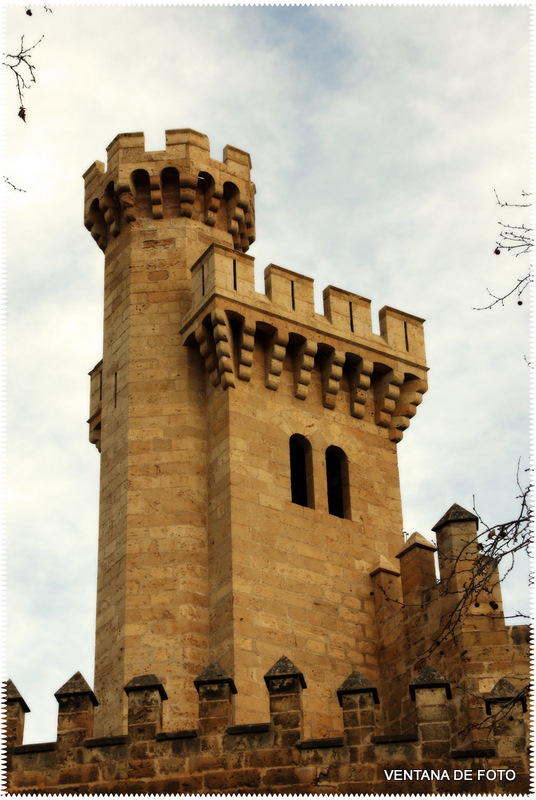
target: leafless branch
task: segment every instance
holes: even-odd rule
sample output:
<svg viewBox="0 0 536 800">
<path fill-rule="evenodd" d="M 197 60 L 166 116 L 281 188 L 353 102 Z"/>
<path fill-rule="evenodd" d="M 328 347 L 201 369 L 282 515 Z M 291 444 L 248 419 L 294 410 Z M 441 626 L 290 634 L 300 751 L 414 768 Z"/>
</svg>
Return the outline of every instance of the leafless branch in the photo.
<svg viewBox="0 0 536 800">
<path fill-rule="evenodd" d="M 486 289 L 488 295 L 493 298 L 492 302 L 485 306 L 481 307 L 476 307 L 472 310 L 489 310 L 499 303 L 504 306 L 505 300 L 512 295 L 517 292 L 518 298 L 518 305 L 522 305 L 523 301 L 520 299 L 522 294 L 528 287 L 532 281 L 532 276 L 529 274 L 520 279 L 518 279 L 514 287 L 508 292 L 501 296 L 494 295 L 487 287 Z"/>
<path fill-rule="evenodd" d="M 499 607 L 493 597 L 493 589 L 500 584 L 498 567 L 501 563 L 504 579 L 514 567 L 516 558 L 522 553 L 529 553 L 532 541 L 531 521 L 532 517 L 530 503 L 531 485 L 524 485 L 520 478 L 520 465 L 516 477 L 519 504 L 517 516 L 498 525 L 490 526 L 485 523 L 473 504 L 474 511 L 483 528 L 480 533 L 465 542 L 456 557 L 447 560 L 447 572 L 436 585 L 441 596 L 451 598 L 450 608 L 441 621 L 434 639 L 424 653 L 419 654 L 419 658 L 428 657 L 450 640 L 455 642 L 462 623 L 473 607 L 478 608 L 483 600 L 495 611 Z M 392 598 L 382 589 L 385 598 L 396 605 L 407 607 L 415 606 L 421 607 L 420 603 L 411 604 Z M 518 610 L 511 618 L 528 619 L 528 615 Z"/>
<path fill-rule="evenodd" d="M 517 257 L 530 252 L 534 244 L 534 239 L 532 233 L 532 229 L 524 225 L 515 225 L 498 222 L 502 229 L 499 234 L 499 239 L 496 243 L 496 248 L 494 252 L 497 256 L 503 251 L 509 252 Z"/>
<path fill-rule="evenodd" d="M 496 190 L 494 188 L 495 197 L 496 195 L 497 204 L 501 207 L 520 207 L 524 208 L 529 207 L 532 205 L 531 201 L 524 203 L 510 203 L 501 201 Z M 531 197 L 531 193 L 521 190 L 521 195 L 523 198 L 527 197 Z"/>
<path fill-rule="evenodd" d="M 455 639 L 461 622 L 472 606 L 479 607 L 481 597 L 492 597 L 493 589 L 499 584 L 498 565 L 502 564 L 503 578 L 510 573 L 515 564 L 516 557 L 522 553 L 529 553 L 532 540 L 530 499 L 531 485 L 523 486 L 520 480 L 518 467 L 517 481 L 519 506 L 517 516 L 513 519 L 492 527 L 485 524 L 473 503 L 473 509 L 483 527 L 480 534 L 464 543 L 463 547 L 450 566 L 450 576 L 439 584 L 439 590 L 442 595 L 451 595 L 453 599 L 453 606 L 443 620 L 435 640 L 427 650 L 428 656 L 449 638 Z M 476 557 L 468 558 L 468 553 L 477 549 Z M 528 618 L 527 614 L 518 612 L 513 616 Z M 492 608 L 497 608 L 492 598 L 489 603 Z M 454 586 L 454 575 L 459 584 Z"/>
<path fill-rule="evenodd" d="M 24 41 L 24 36 L 22 34 L 18 53 L 10 54 L 6 54 L 2 65 L 11 71 L 15 79 L 20 105 L 18 115 L 25 123 L 26 119 L 26 110 L 24 104 L 24 93 L 31 88 L 31 84 L 36 82 L 35 71 L 36 68 L 30 59 L 31 54 L 44 37 L 43 35 L 33 45 L 25 46 Z"/>
<path fill-rule="evenodd" d="M 26 190 L 19 187 L 18 187 L 14 184 L 5 176 L 3 176 L 3 179 L 5 183 L 15 190 L 21 192 L 26 192 Z"/>
<path fill-rule="evenodd" d="M 534 240 L 533 229 L 524 224 L 516 225 L 517 224 L 499 222 L 499 234 L 494 251 L 494 255 L 499 255 L 504 251 L 516 257 L 529 254 L 534 246 Z M 489 310 L 500 304 L 504 306 L 506 299 L 517 293 L 517 305 L 523 305 L 522 294 L 532 281 L 530 270 L 526 275 L 517 279 L 515 284 L 511 290 L 500 296 L 495 294 L 486 288 L 487 293 L 493 299 L 490 303 L 481 307 L 476 307 L 472 310 Z M 494 189 L 497 204 L 502 208 L 530 208 L 532 204 L 531 193 L 521 190 L 521 196 L 522 202 L 512 203 L 503 201 L 499 198 L 498 191 Z"/>
<path fill-rule="evenodd" d="M 31 7 L 32 6 L 27 6 L 25 10 L 26 15 L 28 16 L 32 16 L 33 14 Z M 52 13 L 52 9 L 51 7 L 47 5 L 43 5 L 45 12 Z"/>
</svg>

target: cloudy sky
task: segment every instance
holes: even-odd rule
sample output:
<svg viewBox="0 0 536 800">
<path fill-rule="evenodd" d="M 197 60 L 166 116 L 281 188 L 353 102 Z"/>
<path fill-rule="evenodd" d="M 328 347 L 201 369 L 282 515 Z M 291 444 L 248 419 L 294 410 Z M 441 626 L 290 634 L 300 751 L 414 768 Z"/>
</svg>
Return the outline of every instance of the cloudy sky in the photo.
<svg viewBox="0 0 536 800">
<path fill-rule="evenodd" d="M 251 153 L 256 186 L 257 241 L 253 247 L 259 291 L 264 267 L 271 262 L 314 277 L 319 311 L 323 287 L 333 284 L 373 299 L 373 316 L 386 304 L 425 318 L 430 389 L 399 448 L 405 531 L 431 536 L 430 529 L 454 501 L 471 510 L 474 498 L 484 521 L 501 522 L 516 514 L 516 471 L 528 464 L 528 300 L 478 312 L 489 300 L 486 290 L 505 294 L 528 269 L 527 261 L 493 253 L 499 222 L 515 219 L 496 206 L 494 192 L 513 202 L 529 187 L 529 7 L 433 7 L 309 7 L 53 6 L 53 14 L 36 5 L 30 18 L 21 4 L 7 9 L 7 52 L 17 51 L 22 33 L 28 46 L 45 34 L 32 54 L 37 80 L 25 97 L 27 124 L 17 118 L 18 102 L 11 76 L 6 75 L 6 157 L 3 172 L 23 193 L 4 185 L 7 239 L 8 501 L 7 530 L 7 670 L 33 711 L 26 717 L 26 742 L 55 739 L 57 707 L 53 694 L 77 669 L 92 683 L 98 513 L 98 451 L 88 443 L 89 371 L 101 357 L 103 257 L 83 226 L 83 172 L 97 159 L 105 162 L 105 148 L 118 132 L 145 131 L 146 149 L 164 149 L 164 130 L 189 126 L 210 136 L 212 156 L 219 159 L 227 142 Z M 503 588 L 507 613 L 528 609 L 525 563 Z"/>
</svg>

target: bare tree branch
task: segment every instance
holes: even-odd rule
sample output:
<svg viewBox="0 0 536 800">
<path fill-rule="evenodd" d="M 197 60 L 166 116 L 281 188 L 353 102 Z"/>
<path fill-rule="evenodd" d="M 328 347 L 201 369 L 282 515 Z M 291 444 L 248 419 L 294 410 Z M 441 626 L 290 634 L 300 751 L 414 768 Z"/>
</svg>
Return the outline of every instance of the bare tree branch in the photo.
<svg viewBox="0 0 536 800">
<path fill-rule="evenodd" d="M 36 66 L 30 61 L 30 54 L 44 38 L 44 35 L 32 45 L 26 47 L 24 44 L 24 35 L 21 35 L 20 47 L 18 53 L 10 54 L 6 54 L 2 65 L 11 71 L 15 79 L 20 105 L 18 116 L 26 123 L 26 110 L 24 104 L 24 93 L 31 88 L 31 84 L 36 82 L 35 72 Z"/>
<path fill-rule="evenodd" d="M 494 253 L 498 256 L 504 250 L 518 256 L 530 252 L 534 244 L 534 238 L 532 229 L 523 224 L 519 225 L 508 223 L 498 222 L 501 229 Z M 532 204 L 531 199 L 527 202 L 512 203 L 501 201 L 496 190 L 494 188 L 497 204 L 502 208 L 530 208 Z M 521 190 L 521 198 L 531 198 L 531 193 Z"/>
<path fill-rule="evenodd" d="M 488 738 L 492 738 L 493 728 L 510 717 L 516 705 L 519 701 L 524 705 L 527 703 L 531 689 L 531 684 L 527 683 L 519 690 L 515 696 L 498 704 L 497 710 L 489 714 L 478 722 L 472 722 L 459 730 L 458 735 L 465 736 L 471 734 L 476 730 L 481 730 L 486 732 Z M 450 682 L 471 696 L 481 700 L 481 695 L 469 691 L 466 686 L 462 687 L 454 681 Z M 514 676 L 503 676 L 507 679 Z"/>
<path fill-rule="evenodd" d="M 18 187 L 14 184 L 5 176 L 3 176 L 3 178 L 4 182 L 15 190 L 21 192 L 26 192 L 26 190 Z"/>
<path fill-rule="evenodd" d="M 486 287 L 489 296 L 493 298 L 493 301 L 487 305 L 482 307 L 476 307 L 472 310 L 487 310 L 492 308 L 499 303 L 504 306 L 504 301 L 513 294 L 517 292 L 518 298 L 518 305 L 522 305 L 523 302 L 520 298 L 522 294 L 532 282 L 532 278 L 530 274 L 525 275 L 522 279 L 518 279 L 514 287 L 508 292 L 501 296 L 495 295 Z"/>
<path fill-rule="evenodd" d="M 498 223 L 500 230 L 494 251 L 494 255 L 499 255 L 504 251 L 516 257 L 530 253 L 534 245 L 533 229 L 524 224 L 503 223 L 499 221 Z M 521 278 L 517 278 L 516 283 L 511 290 L 500 296 L 495 294 L 486 288 L 487 293 L 493 299 L 490 303 L 481 307 L 474 307 L 473 310 L 489 310 L 499 304 L 504 306 L 505 300 L 517 293 L 517 305 L 523 305 L 522 294 L 532 281 L 530 270 Z M 530 199 L 525 202 L 525 198 L 531 198 L 531 193 L 521 190 L 521 196 L 522 202 L 512 203 L 500 200 L 497 190 L 494 189 L 497 204 L 502 208 L 529 208 L 533 205 Z"/>
<path fill-rule="evenodd" d="M 510 573 L 515 564 L 516 557 L 522 553 L 529 553 L 532 540 L 531 522 L 532 516 L 530 504 L 531 485 L 522 486 L 518 469 L 517 479 L 519 507 L 517 516 L 513 519 L 492 527 L 484 523 L 473 502 L 473 509 L 483 527 L 482 532 L 472 539 L 465 542 L 460 552 L 452 562 L 450 576 L 438 585 L 441 595 L 452 595 L 455 600 L 454 606 L 443 620 L 438 635 L 427 651 L 428 656 L 448 639 L 456 639 L 459 625 L 472 606 L 478 607 L 481 595 L 490 596 L 494 588 L 500 583 L 497 569 L 500 563 L 503 568 L 503 579 Z M 453 587 L 454 576 L 464 581 L 461 589 Z M 467 554 L 475 549 L 475 544 L 478 549 L 476 557 L 469 559 Z M 517 612 L 513 617 L 529 618 L 528 614 Z M 490 606 L 494 608 L 494 600 L 490 600 Z"/>
<path fill-rule="evenodd" d="M 501 207 L 521 207 L 525 208 L 530 206 L 531 208 L 532 202 L 530 201 L 526 203 L 510 203 L 501 201 L 496 190 L 494 188 L 495 197 L 496 195 L 497 204 Z M 521 197 L 525 198 L 526 197 L 531 197 L 531 193 L 521 190 Z"/>
</svg>

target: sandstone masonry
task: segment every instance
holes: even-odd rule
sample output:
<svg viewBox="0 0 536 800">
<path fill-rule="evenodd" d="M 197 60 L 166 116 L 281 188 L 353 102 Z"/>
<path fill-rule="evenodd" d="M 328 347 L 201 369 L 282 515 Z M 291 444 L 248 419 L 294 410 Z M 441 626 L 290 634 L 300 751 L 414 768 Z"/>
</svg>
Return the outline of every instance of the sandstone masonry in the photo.
<svg viewBox="0 0 536 800">
<path fill-rule="evenodd" d="M 142 134 L 120 134 L 109 147 L 107 167 L 97 161 L 85 174 L 85 225 L 105 255 L 104 340 L 102 361 L 91 371 L 89 437 L 101 454 L 100 514 L 95 685 L 92 691 L 79 672 L 58 691 L 58 739 L 50 744 L 23 745 L 23 725 L 28 706 L 10 681 L 7 687 L 9 790 L 22 793 L 291 793 L 528 792 L 527 740 L 524 722 L 528 629 L 505 626 L 495 564 L 489 564 L 489 581 L 442 647 L 435 647 L 477 556 L 477 518 L 455 504 L 435 526 L 441 580 L 435 579 L 435 546 L 417 532 L 404 543 L 396 448 L 428 389 L 422 319 L 385 306 L 380 312 L 380 334 L 372 333 L 370 300 L 331 286 L 324 290 L 324 314 L 315 311 L 312 279 L 272 264 L 265 269 L 265 294 L 254 291 L 253 259 L 246 252 L 254 239 L 254 195 L 249 154 L 227 146 L 221 162 L 211 159 L 207 137 L 190 130 L 167 131 L 165 151 L 146 153 Z M 455 785 L 455 770 L 473 774 L 470 785 Z M 516 775 L 491 775 L 506 766 Z"/>
</svg>

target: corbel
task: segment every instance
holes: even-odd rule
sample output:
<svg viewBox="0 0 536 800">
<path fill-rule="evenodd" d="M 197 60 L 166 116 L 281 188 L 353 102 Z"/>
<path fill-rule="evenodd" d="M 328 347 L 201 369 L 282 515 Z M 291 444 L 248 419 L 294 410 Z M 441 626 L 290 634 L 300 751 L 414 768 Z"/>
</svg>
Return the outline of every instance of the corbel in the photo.
<svg viewBox="0 0 536 800">
<path fill-rule="evenodd" d="M 393 369 L 380 377 L 374 382 L 375 405 L 375 422 L 380 427 L 390 427 L 392 417 L 398 400 L 400 395 L 400 389 L 404 380 L 404 372 Z"/>
<path fill-rule="evenodd" d="M 265 383 L 266 388 L 276 391 L 279 387 L 280 378 L 289 338 L 289 333 L 276 330 L 272 335 L 268 341 L 265 353 Z"/>
<path fill-rule="evenodd" d="M 373 362 L 360 358 L 358 362 L 354 364 L 350 372 L 350 409 L 351 415 L 357 418 L 362 419 L 364 415 L 365 406 L 371 381 L 371 377 L 373 370 Z"/>
<path fill-rule="evenodd" d="M 180 216 L 191 218 L 193 213 L 193 207 L 195 200 L 198 180 L 196 176 L 190 173 L 181 173 L 179 175 L 180 199 Z"/>
<path fill-rule="evenodd" d="M 216 308 L 211 311 L 211 320 L 213 327 L 213 333 L 217 362 L 217 366 L 221 381 L 224 389 L 235 385 L 233 357 L 233 338 L 227 315 L 224 310 Z"/>
<path fill-rule="evenodd" d="M 294 355 L 294 395 L 299 399 L 306 399 L 311 378 L 311 373 L 314 366 L 314 359 L 318 349 L 318 345 L 314 342 L 310 340 L 305 340 L 297 349 Z"/>
<path fill-rule="evenodd" d="M 343 366 L 346 359 L 344 351 L 332 349 L 325 359 L 322 370 L 323 405 L 327 408 L 333 409 L 335 406 L 335 398 L 338 393 L 343 371 Z"/>
<path fill-rule="evenodd" d="M 423 394 L 427 391 L 428 385 L 426 379 L 419 379 L 415 378 L 405 382 L 401 388 L 399 397 L 395 407 L 391 422 L 391 427 L 404 429 L 408 427 L 410 420 L 416 413 L 417 407 L 422 402 Z"/>
<path fill-rule="evenodd" d="M 160 179 L 159 175 L 151 175 L 149 179 L 150 183 L 150 192 L 152 215 L 154 219 L 163 219 L 163 208 L 162 193 Z"/>
<path fill-rule="evenodd" d="M 195 331 L 195 338 L 199 346 L 200 353 L 204 361 L 206 370 L 210 377 L 211 382 L 213 386 L 217 386 L 220 381 L 214 341 L 212 333 L 206 324 L 201 323 Z"/>
<path fill-rule="evenodd" d="M 135 199 L 129 184 L 120 183 L 116 188 L 119 204 L 122 211 L 124 220 L 128 224 L 136 219 L 135 206 Z"/>
<path fill-rule="evenodd" d="M 253 361 L 255 325 L 247 322 L 244 318 L 241 328 L 238 355 L 239 353 L 238 375 L 239 379 L 246 381 L 251 380 L 251 368 Z"/>
</svg>

